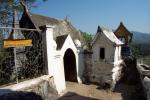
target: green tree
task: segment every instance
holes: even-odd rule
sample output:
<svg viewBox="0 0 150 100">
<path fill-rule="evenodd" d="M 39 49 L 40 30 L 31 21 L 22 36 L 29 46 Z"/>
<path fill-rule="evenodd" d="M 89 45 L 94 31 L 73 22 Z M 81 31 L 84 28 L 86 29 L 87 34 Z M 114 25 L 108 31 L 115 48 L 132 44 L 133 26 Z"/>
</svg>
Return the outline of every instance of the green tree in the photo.
<svg viewBox="0 0 150 100">
<path fill-rule="evenodd" d="M 23 11 L 23 5 L 22 7 L 21 2 L 28 7 L 29 11 L 32 7 L 37 7 L 39 3 L 47 1 L 48 0 L 0 0 L 0 27 L 6 27 L 10 26 L 11 28 L 13 21 L 14 10 L 15 11 L 17 11 L 18 17 L 19 19 L 19 17 Z M 0 65 L 2 60 L 4 60 L 2 59 L 8 55 L 7 50 L 8 49 L 3 48 L 2 43 L 3 45 L 4 34 L 9 33 L 10 33 L 10 30 L 8 29 L 4 29 L 0 28 Z"/>
<path fill-rule="evenodd" d="M 27 6 L 29 7 L 27 8 L 37 7 L 40 2 L 44 1 L 44 2 L 48 0 L 0 0 L 0 20 L 1 18 L 0 22 L 0 26 L 12 26 L 12 22 L 13 18 L 12 15 L 13 17 L 13 11 L 16 10 L 20 15 L 23 10 L 23 8 L 20 2 L 22 2 Z"/>
<path fill-rule="evenodd" d="M 15 11 L 17 11 L 18 17 L 19 19 L 19 17 L 23 11 L 23 7 L 21 3 L 21 2 L 29 8 L 27 9 L 31 9 L 33 7 L 37 7 L 40 2 L 44 2 L 48 0 L 0 0 L 0 27 L 6 27 L 10 26 L 11 28 L 13 21 L 14 10 Z M 4 29 L 0 28 L 0 50 L 1 48 L 4 36 L 4 34 L 8 33 L 9 35 L 10 31 L 9 29 Z"/>
<path fill-rule="evenodd" d="M 84 39 L 86 47 L 87 46 L 90 50 L 90 45 L 91 43 L 93 38 L 92 35 L 86 32 L 84 32 L 80 30 L 81 33 Z"/>
</svg>

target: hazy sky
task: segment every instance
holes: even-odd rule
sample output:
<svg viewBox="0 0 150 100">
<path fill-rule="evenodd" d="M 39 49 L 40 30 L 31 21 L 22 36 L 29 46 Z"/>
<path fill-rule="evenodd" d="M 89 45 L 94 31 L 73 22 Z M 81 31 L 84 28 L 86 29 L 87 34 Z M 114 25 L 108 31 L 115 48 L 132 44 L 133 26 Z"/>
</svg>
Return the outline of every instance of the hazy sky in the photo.
<svg viewBox="0 0 150 100">
<path fill-rule="evenodd" d="M 31 12 L 44 15 L 46 16 L 53 17 L 59 19 L 63 19 L 67 16 L 72 23 L 77 29 L 81 29 L 83 31 L 90 32 L 88 33 L 95 34 L 98 25 L 113 29 L 116 29 L 121 21 L 123 21 L 123 22 L 127 28 L 131 31 L 136 31 L 150 33 L 150 0 L 48 0 L 47 2 L 39 4 L 40 5 L 36 8 L 32 8 Z"/>
</svg>

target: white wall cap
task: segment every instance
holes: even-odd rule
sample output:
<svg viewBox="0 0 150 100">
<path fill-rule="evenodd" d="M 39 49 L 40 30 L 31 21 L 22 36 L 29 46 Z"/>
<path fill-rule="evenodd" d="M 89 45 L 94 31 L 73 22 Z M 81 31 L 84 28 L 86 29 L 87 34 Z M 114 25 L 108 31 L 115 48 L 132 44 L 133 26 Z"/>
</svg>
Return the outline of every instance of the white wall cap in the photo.
<svg viewBox="0 0 150 100">
<path fill-rule="evenodd" d="M 55 28 L 55 26 L 49 25 L 45 25 L 46 28 Z"/>
</svg>

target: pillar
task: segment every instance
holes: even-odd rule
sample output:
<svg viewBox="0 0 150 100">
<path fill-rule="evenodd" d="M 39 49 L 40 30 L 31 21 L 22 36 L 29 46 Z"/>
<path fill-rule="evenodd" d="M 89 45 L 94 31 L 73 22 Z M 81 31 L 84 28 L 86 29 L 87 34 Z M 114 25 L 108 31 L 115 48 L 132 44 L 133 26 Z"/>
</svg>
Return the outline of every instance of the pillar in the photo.
<svg viewBox="0 0 150 100">
<path fill-rule="evenodd" d="M 53 30 L 54 26 L 46 25 L 44 26 L 45 30 L 43 34 L 44 36 L 43 37 L 43 41 L 45 41 L 44 44 L 45 44 L 43 49 L 46 50 L 45 54 L 46 60 L 46 64 L 47 68 L 48 72 L 47 70 L 48 75 L 54 76 L 54 65 L 55 67 L 54 62 L 54 55 L 56 48 L 56 43 L 53 39 Z"/>
</svg>

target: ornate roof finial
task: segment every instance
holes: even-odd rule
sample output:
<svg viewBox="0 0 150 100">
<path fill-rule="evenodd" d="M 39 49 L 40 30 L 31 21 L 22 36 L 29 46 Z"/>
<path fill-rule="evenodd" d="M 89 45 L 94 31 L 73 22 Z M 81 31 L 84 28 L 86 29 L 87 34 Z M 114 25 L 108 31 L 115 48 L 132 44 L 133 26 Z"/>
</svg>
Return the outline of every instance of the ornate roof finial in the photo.
<svg viewBox="0 0 150 100">
<path fill-rule="evenodd" d="M 68 21 L 68 16 L 66 16 L 64 20 L 67 21 Z"/>
<path fill-rule="evenodd" d="M 67 15 L 64 20 L 64 21 L 69 22 L 69 17 Z"/>
<path fill-rule="evenodd" d="M 64 20 L 64 23 L 65 21 L 68 25 L 70 22 L 68 16 L 66 16 Z"/>
<path fill-rule="evenodd" d="M 123 22 L 121 20 L 120 25 L 123 25 Z"/>
<path fill-rule="evenodd" d="M 97 33 L 102 31 L 100 26 L 98 24 Z"/>
<path fill-rule="evenodd" d="M 28 8 L 27 7 L 23 1 L 20 2 L 20 3 L 23 7 L 26 12 L 28 12 Z"/>
</svg>

